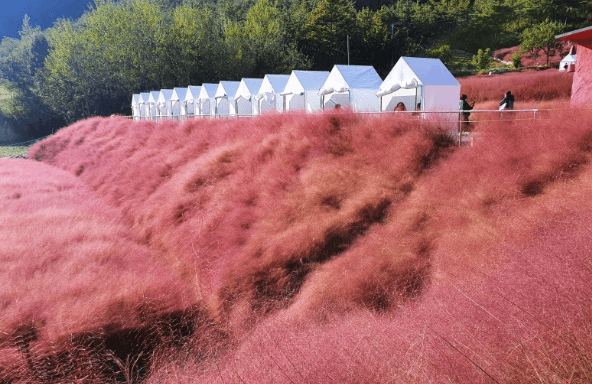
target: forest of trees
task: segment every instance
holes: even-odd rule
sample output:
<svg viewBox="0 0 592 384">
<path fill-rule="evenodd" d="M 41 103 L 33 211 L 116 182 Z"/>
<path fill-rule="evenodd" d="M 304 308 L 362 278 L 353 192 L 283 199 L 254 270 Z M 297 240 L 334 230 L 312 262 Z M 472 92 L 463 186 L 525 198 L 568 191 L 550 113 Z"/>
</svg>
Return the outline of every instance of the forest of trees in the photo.
<svg viewBox="0 0 592 384">
<path fill-rule="evenodd" d="M 25 15 L 19 39 L 4 38 L 0 44 L 0 85 L 14 95 L 0 113 L 0 123 L 21 127 L 17 137 L 24 139 L 41 137 L 62 126 L 89 116 L 130 113 L 131 95 L 139 92 L 228 80 L 239 80 L 244 77 L 262 77 L 266 74 L 288 74 L 293 69 L 329 70 L 335 64 L 348 63 L 347 39 L 350 47 L 349 64 L 373 65 L 383 77 L 401 55 L 439 57 L 445 62 L 451 60 L 450 50 L 460 49 L 475 55 L 479 49 L 538 44 L 527 31 L 555 34 L 590 25 L 592 12 L 592 0 L 269 0 L 119 0 L 95 0 L 94 5 L 77 20 L 61 19 L 45 30 L 32 26 Z"/>
</svg>

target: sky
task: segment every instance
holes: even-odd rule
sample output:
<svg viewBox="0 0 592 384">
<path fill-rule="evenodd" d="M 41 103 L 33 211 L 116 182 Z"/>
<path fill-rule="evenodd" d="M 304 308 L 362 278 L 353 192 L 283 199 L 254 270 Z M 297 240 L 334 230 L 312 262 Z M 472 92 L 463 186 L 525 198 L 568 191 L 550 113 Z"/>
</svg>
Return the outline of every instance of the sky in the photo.
<svg viewBox="0 0 592 384">
<path fill-rule="evenodd" d="M 18 32 L 21 28 L 25 13 L 30 17 L 30 24 L 33 26 L 40 26 L 43 30 L 51 27 L 58 18 L 64 18 L 77 19 L 88 9 L 88 4 L 94 4 L 93 0 L 0 0 L 0 39 L 6 36 L 14 38 L 19 38 Z"/>
</svg>

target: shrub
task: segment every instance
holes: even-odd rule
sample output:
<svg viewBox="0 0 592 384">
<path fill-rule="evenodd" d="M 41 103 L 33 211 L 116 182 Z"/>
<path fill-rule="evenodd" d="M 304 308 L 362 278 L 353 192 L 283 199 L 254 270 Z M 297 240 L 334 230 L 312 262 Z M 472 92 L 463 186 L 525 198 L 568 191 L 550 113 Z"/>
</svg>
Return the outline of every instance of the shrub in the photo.
<svg viewBox="0 0 592 384">
<path fill-rule="evenodd" d="M 472 60 L 472 64 L 478 69 L 483 70 L 489 67 L 490 63 L 491 63 L 492 59 L 489 54 L 490 50 L 489 48 L 485 49 L 486 50 L 479 49 L 477 54 L 473 56 Z"/>
<path fill-rule="evenodd" d="M 517 69 L 522 67 L 521 61 L 522 55 L 520 51 L 514 51 L 511 56 L 511 60 L 513 67 Z"/>
</svg>

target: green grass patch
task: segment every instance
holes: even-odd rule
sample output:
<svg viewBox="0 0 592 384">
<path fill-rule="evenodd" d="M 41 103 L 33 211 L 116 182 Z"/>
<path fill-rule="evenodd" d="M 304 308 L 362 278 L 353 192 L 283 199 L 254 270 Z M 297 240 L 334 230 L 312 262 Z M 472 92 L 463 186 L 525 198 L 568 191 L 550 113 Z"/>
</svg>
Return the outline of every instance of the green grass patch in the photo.
<svg viewBox="0 0 592 384">
<path fill-rule="evenodd" d="M 0 146 L 0 157 L 5 157 L 19 155 L 27 154 L 28 150 L 29 150 L 29 146 Z"/>
</svg>

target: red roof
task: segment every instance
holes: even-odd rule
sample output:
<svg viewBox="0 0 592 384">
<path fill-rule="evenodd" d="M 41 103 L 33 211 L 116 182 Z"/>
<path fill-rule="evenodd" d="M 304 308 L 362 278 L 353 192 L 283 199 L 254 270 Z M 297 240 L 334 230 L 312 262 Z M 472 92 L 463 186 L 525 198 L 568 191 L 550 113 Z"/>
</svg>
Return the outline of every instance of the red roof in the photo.
<svg viewBox="0 0 592 384">
<path fill-rule="evenodd" d="M 592 26 L 591 26 L 576 30 L 562 34 L 556 36 L 556 39 L 567 41 L 590 48 L 592 48 Z"/>
</svg>

